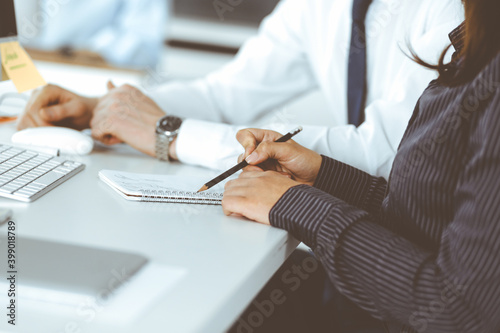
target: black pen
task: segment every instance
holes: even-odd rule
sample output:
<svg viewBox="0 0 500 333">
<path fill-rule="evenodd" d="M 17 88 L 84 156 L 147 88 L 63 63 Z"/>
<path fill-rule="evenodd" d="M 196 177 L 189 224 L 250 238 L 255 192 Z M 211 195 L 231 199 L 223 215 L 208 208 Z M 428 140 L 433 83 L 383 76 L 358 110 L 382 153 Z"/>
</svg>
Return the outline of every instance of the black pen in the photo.
<svg viewBox="0 0 500 333">
<path fill-rule="evenodd" d="M 205 191 L 209 189 L 222 181 L 235 173 L 249 165 L 244 159 L 243 161 L 239 163 L 225 172 L 208 182 L 200 188 L 197 193 Z M 294 136 L 302 131 L 303 127 L 299 127 L 294 130 L 288 133 L 275 141 L 276 142 L 285 142 L 289 140 Z"/>
</svg>

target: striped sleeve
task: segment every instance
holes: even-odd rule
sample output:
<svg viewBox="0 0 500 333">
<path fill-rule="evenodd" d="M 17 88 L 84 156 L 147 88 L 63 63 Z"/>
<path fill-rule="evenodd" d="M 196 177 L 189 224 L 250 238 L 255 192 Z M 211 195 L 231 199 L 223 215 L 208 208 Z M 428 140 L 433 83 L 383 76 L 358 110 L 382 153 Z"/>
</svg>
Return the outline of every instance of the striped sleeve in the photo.
<svg viewBox="0 0 500 333">
<path fill-rule="evenodd" d="M 343 163 L 322 155 L 322 164 L 314 186 L 315 187 L 352 205 L 360 208 L 374 214 L 378 214 L 380 210 L 385 194 L 387 183 L 385 179 L 374 177 L 362 171 Z"/>
<path fill-rule="evenodd" d="M 270 211 L 270 221 L 273 226 L 288 230 L 296 237 L 314 249 L 319 243 L 326 244 L 335 244 L 342 232 L 357 220 L 368 215 L 368 213 L 351 206 L 340 199 L 334 197 L 316 188 L 305 185 L 299 185 L 288 190 Z"/>
<path fill-rule="evenodd" d="M 477 126 L 470 134 L 468 161 L 464 167 L 465 171 L 455 190 L 455 212 L 452 220 L 441 233 L 441 244 L 436 250 L 427 250 L 376 223 L 374 217 L 367 212 L 317 189 L 302 185 L 291 188 L 271 210 L 270 217 L 272 225 L 291 231 L 293 235 L 313 248 L 337 288 L 359 306 L 368 311 L 376 318 L 408 325 L 420 332 L 498 332 L 499 327 L 500 289 L 498 283 L 500 276 L 500 263 L 498 259 L 500 232 L 500 207 L 497 200 L 500 187 L 500 141 L 490 139 L 497 137 L 500 126 L 499 98 L 496 98 L 488 112 L 478 120 Z"/>
</svg>

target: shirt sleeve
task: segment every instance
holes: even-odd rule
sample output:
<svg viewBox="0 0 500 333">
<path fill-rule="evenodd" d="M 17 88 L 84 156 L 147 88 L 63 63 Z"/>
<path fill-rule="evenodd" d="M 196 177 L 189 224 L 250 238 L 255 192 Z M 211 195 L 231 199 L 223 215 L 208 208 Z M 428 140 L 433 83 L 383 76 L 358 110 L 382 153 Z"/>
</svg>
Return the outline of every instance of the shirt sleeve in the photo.
<svg viewBox="0 0 500 333">
<path fill-rule="evenodd" d="M 262 116 L 266 112 L 316 87 L 316 82 L 312 73 L 302 39 L 303 14 L 308 3 L 300 0 L 286 0 L 280 2 L 272 14 L 265 19 L 261 25 L 258 35 L 248 40 L 234 59 L 227 65 L 202 79 L 186 82 L 178 82 L 167 84 L 153 91 L 149 94 L 166 112 L 188 118 L 239 125 L 248 124 Z M 196 135 L 196 131 L 189 134 Z"/>
<path fill-rule="evenodd" d="M 303 185 L 291 188 L 270 211 L 270 220 L 272 225 L 288 230 L 297 238 L 312 247 L 338 289 L 357 304 L 379 319 L 409 325 L 418 331 L 439 332 L 497 332 L 500 322 L 497 312 L 500 305 L 500 291 L 498 284 L 500 265 L 498 258 L 500 231 L 500 209 L 497 198 L 497 193 L 500 186 L 500 141 L 491 139 L 497 137 L 500 120 L 497 100 L 491 104 L 490 116 L 482 117 L 476 129 L 471 132 L 470 141 L 471 153 L 455 192 L 456 210 L 452 220 L 442 233 L 440 245 L 435 251 L 420 247 L 386 227 L 372 214 L 315 188 Z M 363 191 L 363 185 L 357 189 Z"/>
<path fill-rule="evenodd" d="M 350 204 L 373 214 L 378 214 L 380 210 L 385 194 L 387 183 L 385 179 L 381 177 L 374 177 L 360 170 L 328 157 L 322 155 L 322 164 L 314 186 L 319 189 Z"/>
</svg>

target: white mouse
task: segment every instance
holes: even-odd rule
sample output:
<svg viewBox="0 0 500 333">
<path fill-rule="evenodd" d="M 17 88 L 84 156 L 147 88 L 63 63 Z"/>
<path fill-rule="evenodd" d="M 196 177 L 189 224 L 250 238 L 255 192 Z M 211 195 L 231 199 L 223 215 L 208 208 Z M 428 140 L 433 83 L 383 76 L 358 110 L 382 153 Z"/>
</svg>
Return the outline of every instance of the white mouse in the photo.
<svg viewBox="0 0 500 333">
<path fill-rule="evenodd" d="M 14 134 L 11 139 L 14 144 L 32 145 L 33 146 L 53 148 L 59 149 L 61 153 L 69 154 L 82 155 L 88 154 L 92 151 L 94 143 L 92 138 L 76 130 L 60 127 L 39 127 L 22 130 Z"/>
</svg>

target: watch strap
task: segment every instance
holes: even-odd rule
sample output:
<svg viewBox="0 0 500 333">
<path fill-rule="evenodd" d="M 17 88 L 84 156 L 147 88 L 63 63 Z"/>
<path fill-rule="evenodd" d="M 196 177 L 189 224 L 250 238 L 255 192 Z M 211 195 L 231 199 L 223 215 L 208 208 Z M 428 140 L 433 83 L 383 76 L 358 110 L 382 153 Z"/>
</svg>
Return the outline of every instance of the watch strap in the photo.
<svg viewBox="0 0 500 333">
<path fill-rule="evenodd" d="M 171 159 L 169 155 L 169 151 L 170 145 L 172 141 L 166 135 L 157 133 L 156 136 L 156 141 L 155 150 L 156 158 L 162 161 L 171 161 Z"/>
</svg>

